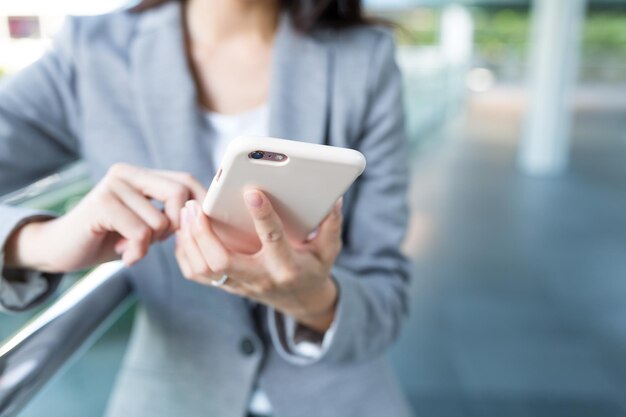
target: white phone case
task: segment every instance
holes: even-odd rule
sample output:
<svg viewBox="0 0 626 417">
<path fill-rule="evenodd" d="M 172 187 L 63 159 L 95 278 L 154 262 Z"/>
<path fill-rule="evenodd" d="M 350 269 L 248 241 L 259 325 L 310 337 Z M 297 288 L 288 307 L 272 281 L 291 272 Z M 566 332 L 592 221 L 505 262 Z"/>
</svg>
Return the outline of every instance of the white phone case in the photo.
<svg viewBox="0 0 626 417">
<path fill-rule="evenodd" d="M 292 241 L 303 242 L 328 213 L 338 198 L 343 195 L 358 176 L 363 172 L 366 163 L 365 158 L 360 152 L 350 149 L 265 137 L 243 136 L 235 139 L 228 145 L 221 167 L 212 182 L 203 204 L 203 210 L 212 220 L 212 228 L 229 249 L 252 254 L 261 247 L 243 197 L 244 191 L 249 188 L 259 189 L 266 194 L 283 222 L 287 235 Z M 283 161 L 255 160 L 249 156 L 257 150 L 270 155 L 282 154 L 286 156 Z"/>
</svg>

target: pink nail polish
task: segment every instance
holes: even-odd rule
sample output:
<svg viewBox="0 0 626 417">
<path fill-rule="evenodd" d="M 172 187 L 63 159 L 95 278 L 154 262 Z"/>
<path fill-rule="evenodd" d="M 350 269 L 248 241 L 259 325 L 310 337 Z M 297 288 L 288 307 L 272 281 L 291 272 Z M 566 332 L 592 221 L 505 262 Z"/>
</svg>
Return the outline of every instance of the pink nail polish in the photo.
<svg viewBox="0 0 626 417">
<path fill-rule="evenodd" d="M 190 200 L 185 204 L 187 215 L 187 221 L 190 223 L 197 219 L 198 217 L 199 210 L 196 202 L 192 200 Z"/>
<path fill-rule="evenodd" d="M 254 208 L 259 208 L 263 205 L 263 200 L 261 196 L 258 192 L 254 191 L 250 191 L 252 192 L 247 192 L 245 195 L 245 199 L 248 205 Z"/>
<path fill-rule="evenodd" d="M 307 241 L 311 241 L 315 239 L 318 236 L 319 232 L 319 227 L 317 227 L 312 231 L 311 231 L 307 237 Z"/>
</svg>

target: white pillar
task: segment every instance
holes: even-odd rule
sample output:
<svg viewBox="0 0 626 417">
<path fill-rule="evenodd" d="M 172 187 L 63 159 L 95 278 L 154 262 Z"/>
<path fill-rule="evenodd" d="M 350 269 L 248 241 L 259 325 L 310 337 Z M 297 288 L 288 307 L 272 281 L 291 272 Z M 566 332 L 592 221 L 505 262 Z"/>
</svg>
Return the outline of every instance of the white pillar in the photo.
<svg viewBox="0 0 626 417">
<path fill-rule="evenodd" d="M 521 168 L 525 173 L 538 176 L 559 174 L 567 168 L 569 151 L 569 142 L 571 119 L 571 95 L 576 83 L 580 44 L 580 33 L 585 14 L 585 0 L 533 0 L 533 13 L 532 23 L 529 90 L 530 94 L 519 158 Z"/>
<path fill-rule="evenodd" d="M 440 20 L 439 46 L 445 65 L 447 78 L 446 82 L 445 103 L 446 119 L 450 120 L 459 114 L 459 109 L 464 108 L 464 103 L 466 96 L 466 78 L 471 62 L 473 52 L 474 28 L 473 18 L 468 8 L 456 3 L 445 7 L 442 12 Z"/>
<path fill-rule="evenodd" d="M 453 4 L 444 8 L 441 17 L 440 23 L 439 42 L 442 53 L 449 65 L 460 66 L 466 66 L 471 58 L 473 50 L 473 35 L 474 29 L 473 20 L 471 14 L 467 8 L 458 4 Z"/>
</svg>

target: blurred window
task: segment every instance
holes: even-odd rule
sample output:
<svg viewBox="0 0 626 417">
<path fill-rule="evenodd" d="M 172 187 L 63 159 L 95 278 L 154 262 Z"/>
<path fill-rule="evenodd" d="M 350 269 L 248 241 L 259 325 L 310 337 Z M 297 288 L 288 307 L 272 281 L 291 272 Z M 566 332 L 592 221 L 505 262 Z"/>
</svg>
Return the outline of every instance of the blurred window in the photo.
<svg viewBox="0 0 626 417">
<path fill-rule="evenodd" d="M 35 16 L 8 16 L 9 32 L 11 39 L 38 38 L 41 38 L 40 22 L 39 17 Z"/>
</svg>

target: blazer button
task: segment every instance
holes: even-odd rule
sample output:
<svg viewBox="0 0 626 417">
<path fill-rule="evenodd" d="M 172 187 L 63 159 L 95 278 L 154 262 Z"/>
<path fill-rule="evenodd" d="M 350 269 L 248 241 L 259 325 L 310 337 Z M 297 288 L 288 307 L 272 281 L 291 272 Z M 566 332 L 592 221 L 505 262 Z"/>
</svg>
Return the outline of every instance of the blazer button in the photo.
<svg viewBox="0 0 626 417">
<path fill-rule="evenodd" d="M 240 350 L 244 356 L 250 356 L 254 354 L 255 350 L 255 346 L 253 342 L 253 341 L 248 338 L 243 338 L 240 344 Z"/>
</svg>

